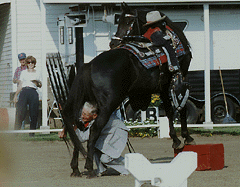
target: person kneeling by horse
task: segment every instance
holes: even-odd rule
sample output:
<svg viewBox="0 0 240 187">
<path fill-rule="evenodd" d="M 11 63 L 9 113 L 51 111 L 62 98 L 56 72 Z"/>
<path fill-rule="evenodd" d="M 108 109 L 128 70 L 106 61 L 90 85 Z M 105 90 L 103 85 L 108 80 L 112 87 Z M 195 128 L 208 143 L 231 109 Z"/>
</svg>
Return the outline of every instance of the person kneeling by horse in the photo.
<svg viewBox="0 0 240 187">
<path fill-rule="evenodd" d="M 128 129 L 122 121 L 117 117 L 115 111 L 111 116 L 108 122 L 102 130 L 100 135 L 95 145 L 95 149 L 94 156 L 97 167 L 97 176 L 102 176 L 107 174 L 107 166 L 115 170 L 121 174 L 119 175 L 128 175 L 129 173 L 125 168 L 124 163 L 125 165 L 124 158 L 121 154 L 125 147 L 127 142 L 128 134 Z M 98 112 L 96 105 L 86 102 L 83 107 L 80 121 L 84 124 L 84 128 L 85 129 L 81 130 L 74 125 L 74 129 L 81 143 L 88 141 L 90 133 L 90 129 L 96 118 L 97 118 Z M 62 138 L 65 136 L 65 128 L 63 131 L 59 133 L 59 137 Z"/>
</svg>

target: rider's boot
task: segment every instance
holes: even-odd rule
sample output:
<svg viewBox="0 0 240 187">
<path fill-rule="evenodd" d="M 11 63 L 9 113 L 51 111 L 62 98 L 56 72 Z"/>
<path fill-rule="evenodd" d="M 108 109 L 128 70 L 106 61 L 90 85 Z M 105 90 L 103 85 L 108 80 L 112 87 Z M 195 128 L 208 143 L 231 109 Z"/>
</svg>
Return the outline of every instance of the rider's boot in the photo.
<svg viewBox="0 0 240 187">
<path fill-rule="evenodd" d="M 167 57 L 168 61 L 169 71 L 173 72 L 173 73 L 179 70 L 179 64 L 178 60 L 176 56 L 175 49 L 173 48 L 171 38 L 167 35 L 163 34 L 163 32 L 161 31 L 156 31 L 158 32 L 155 32 L 151 35 L 151 39 L 154 45 L 159 46 L 161 46 L 165 53 Z"/>
</svg>

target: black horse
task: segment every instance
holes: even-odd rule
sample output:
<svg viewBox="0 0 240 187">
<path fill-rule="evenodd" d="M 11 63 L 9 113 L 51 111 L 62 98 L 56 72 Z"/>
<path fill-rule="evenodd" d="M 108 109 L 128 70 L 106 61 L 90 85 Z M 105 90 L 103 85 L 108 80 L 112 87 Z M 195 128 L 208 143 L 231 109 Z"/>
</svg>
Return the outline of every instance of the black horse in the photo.
<svg viewBox="0 0 240 187">
<path fill-rule="evenodd" d="M 140 8 L 132 9 L 124 3 L 122 6 L 123 11 L 119 19 L 119 21 L 118 28 L 116 33 L 112 38 L 111 42 L 110 43 L 110 48 L 112 49 L 119 46 L 120 44 L 128 42 L 131 38 L 127 36 L 141 36 L 147 31 L 147 27 L 142 26 L 146 23 L 146 14 L 151 11 L 153 11 L 156 9 L 144 8 Z M 161 17 L 166 16 L 164 20 L 169 27 L 173 29 L 180 39 L 182 43 L 186 53 L 186 55 L 182 56 L 178 59 L 180 64 L 181 70 L 183 77 L 186 77 L 190 63 L 192 58 L 192 54 L 190 50 L 190 45 L 185 35 L 182 30 L 178 27 L 176 23 L 172 22 L 164 13 L 160 12 Z M 133 38 L 133 39 L 137 40 L 141 41 L 141 38 Z"/>
<path fill-rule="evenodd" d="M 146 14 L 151 11 L 154 11 L 155 9 L 144 8 L 140 8 L 132 9 L 124 3 L 122 7 L 123 11 L 119 19 L 118 29 L 116 33 L 112 38 L 110 44 L 110 48 L 114 49 L 114 48 L 118 47 L 127 43 L 136 42 L 147 42 L 142 36 L 147 31 L 146 27 L 142 26 L 146 23 Z M 160 96 L 163 102 L 164 107 L 169 121 L 170 131 L 170 135 L 173 140 L 173 148 L 181 148 L 182 145 L 180 145 L 175 133 L 173 125 L 173 111 L 170 106 L 169 91 L 168 93 L 171 80 L 172 73 L 170 73 L 167 67 L 167 64 L 163 64 L 161 68 L 161 72 L 164 72 L 165 77 L 162 79 L 168 79 L 167 84 L 162 85 L 162 89 L 159 90 Z M 183 32 L 176 23 L 172 22 L 167 16 L 161 12 L 160 13 L 162 17 L 166 16 L 164 20 L 169 27 L 177 34 L 180 39 L 186 53 L 186 54 L 178 58 L 180 67 L 180 71 L 184 79 L 186 77 L 192 56 L 190 49 L 190 45 L 186 37 Z M 195 144 L 194 140 L 190 137 L 187 130 L 186 111 L 186 106 L 181 110 L 179 111 L 180 115 L 181 125 L 181 131 L 182 135 L 185 139 L 185 144 Z M 135 110 L 139 109 L 133 107 L 134 111 Z M 134 103 L 130 105 L 134 106 Z"/>
<path fill-rule="evenodd" d="M 164 65 L 162 67 L 166 73 L 165 75 L 167 80 L 167 84 L 161 84 L 159 77 L 159 67 L 156 67 L 149 69 L 144 68 L 133 54 L 124 49 L 113 49 L 102 53 L 89 62 L 82 66 L 72 85 L 69 93 L 67 102 L 63 110 L 63 118 L 66 129 L 74 145 L 74 152 L 71 164 L 73 171 L 72 176 L 82 176 L 78 168 L 78 156 L 79 150 L 86 158 L 85 168 L 89 171 L 89 177 L 94 176 L 93 165 L 93 160 L 94 146 L 104 126 L 108 121 L 110 116 L 126 97 L 129 97 L 131 106 L 135 110 L 139 109 L 143 110 L 147 109 L 151 100 L 151 94 L 156 93 L 160 93 L 161 97 L 164 102 L 164 106 L 169 119 L 170 129 L 170 135 L 173 140 L 173 148 L 181 148 L 181 142 L 177 137 L 173 127 L 173 110 L 169 96 L 169 86 L 172 79 L 172 73 L 168 71 L 168 67 Z M 79 122 L 79 114 L 81 109 L 86 101 L 94 102 L 97 103 L 99 110 L 98 116 L 95 121 L 90 130 L 90 135 L 87 147 L 87 153 L 77 137 L 73 128 L 73 124 L 77 124 L 78 128 L 82 129 L 84 125 Z M 182 135 L 185 139 L 186 144 L 190 143 L 194 140 L 188 133 L 186 119 L 186 110 L 184 107 L 181 111 Z M 183 58 L 186 63 L 181 63 L 181 69 L 187 70 L 192 55 Z M 121 28 L 122 21 L 118 27 Z M 122 18 L 126 13 L 124 11 Z"/>
</svg>

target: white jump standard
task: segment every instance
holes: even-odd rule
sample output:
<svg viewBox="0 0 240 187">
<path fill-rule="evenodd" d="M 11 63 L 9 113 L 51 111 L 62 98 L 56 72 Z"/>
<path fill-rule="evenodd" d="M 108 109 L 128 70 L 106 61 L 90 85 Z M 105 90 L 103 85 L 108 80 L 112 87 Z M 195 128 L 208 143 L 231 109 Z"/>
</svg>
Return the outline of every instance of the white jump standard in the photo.
<svg viewBox="0 0 240 187">
<path fill-rule="evenodd" d="M 187 178 L 196 170 L 197 166 L 197 153 L 189 151 L 190 152 L 182 152 L 177 155 L 170 163 L 150 163 L 142 154 L 138 153 L 130 153 L 125 155 L 125 168 L 134 176 L 135 180 L 135 187 L 139 187 L 143 184 L 151 181 L 151 185 L 163 187 L 187 187 Z"/>
</svg>

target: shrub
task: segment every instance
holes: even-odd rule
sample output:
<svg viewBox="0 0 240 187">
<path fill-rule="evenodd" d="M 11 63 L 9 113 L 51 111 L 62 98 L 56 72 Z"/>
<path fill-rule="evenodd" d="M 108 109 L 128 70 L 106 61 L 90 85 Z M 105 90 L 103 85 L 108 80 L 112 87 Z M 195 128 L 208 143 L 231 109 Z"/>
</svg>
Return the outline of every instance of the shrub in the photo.
<svg viewBox="0 0 240 187">
<path fill-rule="evenodd" d="M 132 137 L 143 137 L 141 138 L 148 137 L 153 137 L 158 135 L 158 127 L 151 127 L 149 128 L 131 128 L 129 132 L 129 136 Z M 125 125 L 128 126 L 144 125 L 147 124 L 154 124 L 154 121 L 150 121 L 146 120 L 144 123 L 140 123 L 137 121 L 131 122 L 133 121 L 126 122 L 125 120 Z"/>
</svg>

